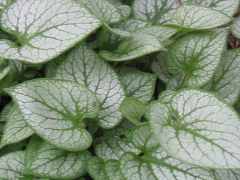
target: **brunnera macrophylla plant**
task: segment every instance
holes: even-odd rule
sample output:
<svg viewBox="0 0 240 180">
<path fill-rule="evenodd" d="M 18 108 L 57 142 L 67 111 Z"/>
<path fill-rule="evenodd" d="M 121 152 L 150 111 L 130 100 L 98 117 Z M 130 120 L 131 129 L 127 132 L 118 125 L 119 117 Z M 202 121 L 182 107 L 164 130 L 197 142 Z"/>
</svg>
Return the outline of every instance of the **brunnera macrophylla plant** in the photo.
<svg viewBox="0 0 240 180">
<path fill-rule="evenodd" d="M 0 0 L 0 170 L 0 180 L 156 180 L 240 180 L 240 175 L 240 31 L 240 0 Z"/>
</svg>

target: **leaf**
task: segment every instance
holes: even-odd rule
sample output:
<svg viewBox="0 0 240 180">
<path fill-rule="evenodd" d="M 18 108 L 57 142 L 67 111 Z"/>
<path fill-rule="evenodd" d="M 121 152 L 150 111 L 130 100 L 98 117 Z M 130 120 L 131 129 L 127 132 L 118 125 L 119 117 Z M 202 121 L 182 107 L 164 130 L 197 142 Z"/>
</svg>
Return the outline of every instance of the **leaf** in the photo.
<svg viewBox="0 0 240 180">
<path fill-rule="evenodd" d="M 32 141 L 28 147 L 27 152 L 27 158 L 26 171 L 29 172 L 33 175 L 39 177 L 46 177 L 56 179 L 73 179 L 81 176 L 85 174 L 86 172 L 87 161 L 90 159 L 90 155 L 87 151 L 83 152 L 71 153 L 61 150 L 58 149 L 54 146 L 46 143 L 42 141 L 38 138 L 33 138 Z"/>
<path fill-rule="evenodd" d="M 232 32 L 234 36 L 240 39 L 240 17 L 238 17 L 234 19 L 234 22 L 232 26 Z"/>
<path fill-rule="evenodd" d="M 55 76 L 56 79 L 61 79 L 73 81 L 78 83 L 83 84 L 95 93 L 101 104 L 101 110 L 98 117 L 99 125 L 104 128 L 112 128 L 119 124 L 122 118 L 119 108 L 124 98 L 124 92 L 116 74 L 109 65 L 100 58 L 91 50 L 85 46 L 80 46 L 70 52 L 65 60 L 57 69 Z"/>
<path fill-rule="evenodd" d="M 230 107 L 211 94 L 197 90 L 181 90 L 183 91 L 176 92 L 169 103 L 156 102 L 150 108 L 150 112 L 148 116 L 150 118 L 150 122 L 156 136 L 162 146 L 168 153 L 170 155 L 180 160 L 203 167 L 214 168 L 239 168 L 240 160 L 239 148 L 240 148 L 238 129 L 240 125 L 240 119 L 236 112 Z"/>
<path fill-rule="evenodd" d="M 105 60 L 110 61 L 126 61 L 135 59 L 149 54 L 163 50 L 165 50 L 163 46 L 160 41 L 155 38 L 154 36 L 147 34 L 136 33 L 136 34 L 127 39 L 122 41 L 114 51 L 106 51 L 104 50 L 100 51 L 100 56 L 102 56 Z"/>
<path fill-rule="evenodd" d="M 225 14 L 229 16 L 233 16 L 236 12 L 238 8 L 239 4 L 239 0 L 203 0 L 205 1 L 199 0 L 183 0 L 183 3 L 187 5 L 193 5 L 207 7 L 216 10 Z"/>
<path fill-rule="evenodd" d="M 119 162 L 115 160 L 104 161 L 99 158 L 94 157 L 94 158 L 91 159 L 88 164 L 88 171 L 91 176 L 94 180 L 124 180 L 121 173 L 120 168 Z"/>
<path fill-rule="evenodd" d="M 154 180 L 158 180 L 162 179 L 167 180 L 209 180 L 213 179 L 210 172 L 208 170 L 204 169 L 194 166 L 186 164 L 173 158 L 166 153 L 160 146 L 156 140 L 148 124 L 135 128 L 132 140 L 135 145 L 142 150 L 140 154 L 127 153 L 123 155 L 120 161 L 120 165 L 121 171 L 124 176 L 127 180 L 140 180 L 145 179 Z"/>
<path fill-rule="evenodd" d="M 17 180 L 23 178 L 24 163 L 24 159 L 25 153 L 21 151 L 16 152 L 10 153 L 1 157 L 0 158 L 0 179 L 7 180 Z"/>
<path fill-rule="evenodd" d="M 119 9 L 116 8 L 116 7 L 106 0 L 80 0 L 78 1 L 86 7 L 87 7 L 89 11 L 93 13 L 99 20 L 105 23 L 116 23 L 120 21 L 121 19 L 121 15 Z"/>
<path fill-rule="evenodd" d="M 146 111 L 147 107 L 144 103 L 135 98 L 131 97 L 127 97 L 122 103 L 120 107 L 120 110 L 123 116 L 129 120 L 132 123 L 136 125 L 139 125 L 141 123 L 141 119 Z"/>
<path fill-rule="evenodd" d="M 12 0 L 0 0 L 0 10 L 7 8 L 6 7 L 12 3 Z"/>
<path fill-rule="evenodd" d="M 18 105 L 22 113 L 25 120 L 36 133 L 37 134 L 44 139 L 57 147 L 71 151 L 78 151 L 87 149 L 92 144 L 92 138 L 89 132 L 85 128 L 87 119 L 96 118 L 99 110 L 99 103 L 94 94 L 85 88 L 85 87 L 73 82 L 57 80 L 39 79 L 38 80 L 28 81 L 8 90 L 8 92 L 14 99 Z"/>
<path fill-rule="evenodd" d="M 214 91 L 216 94 L 228 103 L 232 105 L 233 104 L 237 101 L 240 94 L 240 88 L 238 85 L 240 82 L 239 71 L 240 73 L 240 51 L 237 49 L 233 50 L 230 50 L 225 53 L 213 79 L 210 86 L 210 90 Z"/>
<path fill-rule="evenodd" d="M 151 100 L 155 89 L 156 80 L 157 80 L 156 76 L 150 73 L 145 73 L 133 68 L 128 68 L 124 67 L 126 68 L 120 68 L 119 71 L 120 80 L 124 87 L 125 88 L 126 96 L 130 97 L 134 97 L 143 102 L 147 102 Z"/>
<path fill-rule="evenodd" d="M 101 138 L 96 139 L 96 141 L 94 149 L 97 156 L 102 159 L 107 160 L 119 160 L 124 153 L 128 152 L 139 153 L 139 149 L 137 149 L 131 140 L 132 130 L 133 132 L 133 127 L 131 124 L 123 122 L 120 126 L 112 130 L 105 131 L 105 132 Z"/>
<path fill-rule="evenodd" d="M 147 34 L 151 35 L 155 37 L 160 41 L 163 43 L 173 36 L 177 32 L 176 29 L 168 27 L 160 26 L 151 26 L 149 27 L 145 27 L 141 29 L 139 29 L 138 33 Z"/>
<path fill-rule="evenodd" d="M 169 47 L 169 51 L 166 54 L 166 59 L 160 59 L 160 61 L 165 61 L 167 70 L 172 75 L 172 79 L 176 81 L 178 87 L 200 87 L 207 83 L 213 76 L 218 65 L 219 65 L 222 55 L 224 49 L 226 45 L 226 40 L 227 34 L 225 30 L 220 31 L 220 32 L 192 33 L 183 37 L 178 40 L 172 45 Z"/>
<path fill-rule="evenodd" d="M 133 6 L 134 14 L 135 18 L 140 19 L 144 21 L 147 21 L 153 24 L 161 24 L 165 22 L 165 15 L 174 8 L 176 8 L 178 5 L 177 1 L 173 0 L 135 0 Z"/>
<path fill-rule="evenodd" d="M 28 138 L 29 137 L 34 134 L 33 130 L 31 129 L 25 121 L 19 109 L 16 105 L 12 105 L 10 110 L 8 112 L 5 117 L 6 118 L 6 122 L 1 140 L 1 147 L 11 144 L 13 144 L 21 141 Z"/>
<path fill-rule="evenodd" d="M 240 173 L 239 169 L 234 170 L 234 169 L 227 169 L 222 170 L 216 170 L 215 169 L 214 174 L 217 180 L 227 180 L 225 179 L 232 180 L 238 180 L 240 177 Z"/>
<path fill-rule="evenodd" d="M 52 1 L 44 0 L 17 0 L 2 12 L 1 23 L 3 29 L 17 39 L 17 43 L 7 40 L 0 40 L 0 57 L 7 59 L 14 59 L 30 63 L 42 63 L 50 60 L 58 56 L 65 51 L 73 46 L 86 37 L 100 26 L 100 22 L 94 17 L 84 8 L 82 7 L 73 0 L 56 0 Z"/>
<path fill-rule="evenodd" d="M 232 18 L 216 10 L 199 6 L 189 6 L 185 5 L 180 7 L 175 11 L 173 11 L 168 15 L 170 20 L 165 24 L 178 28 L 182 29 L 195 30 L 201 30 L 210 29 L 222 26 L 227 24 L 231 22 Z"/>
</svg>

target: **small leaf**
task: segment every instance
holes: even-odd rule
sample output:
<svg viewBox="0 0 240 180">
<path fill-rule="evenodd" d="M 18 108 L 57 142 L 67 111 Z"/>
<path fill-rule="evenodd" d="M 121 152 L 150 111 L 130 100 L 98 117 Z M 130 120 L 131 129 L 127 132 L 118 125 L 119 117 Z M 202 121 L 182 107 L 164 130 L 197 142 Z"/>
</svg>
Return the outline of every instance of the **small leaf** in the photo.
<svg viewBox="0 0 240 180">
<path fill-rule="evenodd" d="M 165 61 L 166 67 L 169 72 L 173 76 L 172 79 L 176 81 L 177 86 L 184 87 L 200 87 L 207 83 L 213 76 L 218 65 L 219 65 L 222 55 L 223 51 L 226 46 L 226 40 L 227 34 L 225 30 L 218 32 L 212 32 L 192 33 L 181 38 L 169 47 L 169 51 L 163 56 L 167 56 L 166 59 L 160 59 L 160 61 Z"/>
<path fill-rule="evenodd" d="M 31 143 L 30 144 L 27 149 L 28 158 L 27 159 L 26 169 L 27 173 L 28 171 L 33 175 L 39 177 L 46 177 L 56 179 L 73 179 L 81 176 L 85 174 L 87 166 L 87 162 L 90 158 L 90 153 L 86 152 L 83 152 L 71 153 L 61 150 L 58 149 L 54 146 L 46 143 L 42 141 L 38 138 L 33 138 Z"/>
<path fill-rule="evenodd" d="M 115 160 L 104 161 L 99 158 L 97 158 L 95 157 L 90 160 L 88 164 L 88 171 L 91 176 L 94 180 L 124 180 L 124 179 L 121 173 L 120 168 L 119 162 Z"/>
<path fill-rule="evenodd" d="M 85 120 L 91 118 L 96 118 L 99 110 L 99 103 L 94 94 L 89 91 L 85 87 L 73 82 L 56 80 L 40 79 L 36 80 L 30 81 L 21 84 L 7 91 L 14 99 L 18 105 L 26 121 L 39 136 L 58 147 L 71 151 L 85 150 L 92 144 L 92 138 L 89 132 L 85 128 L 86 124 Z"/>
<path fill-rule="evenodd" d="M 14 41 L 4 40 L 0 40 L 0 57 L 7 59 L 14 59 L 30 63 L 40 63 L 48 61 L 56 57 L 73 46 L 94 31 L 100 26 L 100 22 L 94 17 L 84 8 L 82 7 L 73 0 L 56 0 L 52 1 L 44 0 L 17 0 L 8 7 L 8 8 L 4 10 L 1 16 L 1 25 L 3 29 L 17 39 L 18 46 Z"/>
<path fill-rule="evenodd" d="M 151 100 L 155 89 L 156 80 L 157 80 L 156 76 L 150 73 L 145 73 L 133 68 L 120 68 L 119 71 L 120 80 L 123 85 L 125 89 L 126 95 L 129 97 L 134 97 L 143 102 L 147 102 Z"/>
<path fill-rule="evenodd" d="M 176 0 L 135 0 L 133 6 L 133 7 L 135 18 L 143 20 L 143 21 L 147 21 L 153 24 L 161 24 L 165 22 L 165 17 L 164 17 L 169 11 L 178 6 L 178 4 Z"/>
<path fill-rule="evenodd" d="M 236 12 L 239 6 L 239 0 L 207 0 L 201 1 L 203 0 L 183 0 L 183 3 L 187 5 L 193 5 L 207 7 L 216 10 L 225 14 L 229 16 L 233 16 Z"/>
<path fill-rule="evenodd" d="M 6 116 L 5 115 L 6 120 L 5 120 L 6 122 L 1 140 L 1 147 L 11 144 L 19 142 L 29 137 L 34 134 L 33 130 L 31 129 L 25 121 L 19 109 L 16 105 L 12 105 L 11 108 Z"/>
<path fill-rule="evenodd" d="M 131 124 L 123 122 L 120 126 L 112 130 L 105 131 L 104 135 L 96 140 L 95 148 L 95 152 L 98 157 L 105 160 L 119 160 L 124 153 L 128 152 L 139 153 L 139 151 L 132 142 L 130 138 L 132 134 L 133 127 Z"/>
<path fill-rule="evenodd" d="M 116 50 L 112 51 L 103 51 L 105 50 L 100 51 L 100 56 L 102 56 L 105 60 L 112 61 L 126 61 L 135 59 L 152 53 L 160 51 L 165 49 L 159 40 L 157 40 L 154 36 L 147 34 L 136 33 L 136 34 L 127 39 L 122 41 L 119 45 Z"/>
<path fill-rule="evenodd" d="M 228 103 L 232 105 L 233 104 L 237 101 L 240 94 L 240 88 L 238 84 L 240 84 L 240 75 L 239 77 L 240 69 L 240 51 L 238 49 L 232 50 L 225 52 L 221 62 L 216 71 L 216 73 L 210 85 L 210 90 L 214 91 L 220 97 Z"/>
<path fill-rule="evenodd" d="M 68 55 L 64 62 L 57 68 L 55 76 L 56 79 L 61 79 L 73 81 L 78 83 L 83 84 L 95 93 L 101 104 L 101 110 L 98 117 L 99 125 L 104 128 L 112 128 L 121 122 L 122 116 L 119 110 L 120 105 L 124 98 L 124 92 L 118 79 L 118 77 L 111 67 L 101 59 L 91 50 L 85 46 L 80 46 L 71 51 Z M 56 69 L 55 65 L 53 68 Z"/>
<path fill-rule="evenodd" d="M 240 144 L 238 130 L 240 126 L 240 118 L 234 110 L 211 94 L 195 90 L 184 90 L 175 93 L 169 103 L 156 102 L 150 108 L 150 114 L 147 116 L 150 118 L 150 122 L 156 136 L 162 146 L 168 153 L 170 155 L 180 160 L 203 167 L 216 168 L 239 168 L 240 162 L 240 153 L 239 155 Z"/>
<path fill-rule="evenodd" d="M 23 178 L 24 164 L 24 159 L 25 153 L 21 151 L 17 151 L 19 152 L 10 153 L 1 157 L 0 158 L 0 179 L 7 180 L 17 180 Z"/>
<path fill-rule="evenodd" d="M 106 0 L 79 0 L 79 2 L 85 6 L 91 12 L 101 21 L 105 23 L 116 23 L 120 21 L 121 19 L 121 15 L 119 11 L 116 7 Z"/>
<path fill-rule="evenodd" d="M 172 11 L 169 15 L 170 16 L 169 20 L 166 24 L 179 28 L 194 30 L 201 30 L 210 29 L 222 26 L 227 24 L 231 22 L 232 18 L 216 10 L 199 6 L 180 6 L 176 11 Z"/>
<path fill-rule="evenodd" d="M 141 123 L 141 119 L 144 114 L 146 110 L 146 105 L 142 102 L 135 98 L 131 97 L 127 97 L 122 103 L 120 107 L 120 110 L 123 116 L 129 120 L 132 123 L 137 125 Z"/>
<path fill-rule="evenodd" d="M 171 37 L 177 32 L 176 29 L 168 27 L 160 26 L 151 26 L 149 27 L 145 27 L 141 29 L 139 29 L 138 33 L 147 34 L 151 35 L 155 37 L 160 41 L 164 43 L 167 40 Z"/>
</svg>

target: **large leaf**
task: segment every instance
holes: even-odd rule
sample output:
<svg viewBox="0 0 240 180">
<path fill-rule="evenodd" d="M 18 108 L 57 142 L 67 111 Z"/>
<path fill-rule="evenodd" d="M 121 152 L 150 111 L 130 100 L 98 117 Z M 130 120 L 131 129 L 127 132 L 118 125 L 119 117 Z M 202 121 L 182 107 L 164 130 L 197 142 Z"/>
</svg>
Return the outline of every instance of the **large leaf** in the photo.
<svg viewBox="0 0 240 180">
<path fill-rule="evenodd" d="M 231 22 L 232 18 L 216 10 L 199 6 L 194 6 L 188 5 L 190 6 L 183 6 L 179 7 L 176 11 L 172 11 L 169 15 L 170 16 L 170 20 L 166 23 L 174 27 L 186 29 L 202 30 L 214 28 L 225 25 Z"/>
<path fill-rule="evenodd" d="M 92 32 L 97 29 L 100 25 L 99 21 L 88 12 L 88 11 L 73 0 L 55 0 L 51 1 L 45 0 L 17 0 L 6 9 L 5 9 L 1 17 L 1 25 L 4 30 L 16 38 L 18 44 L 11 41 L 5 40 L 0 40 L 0 57 L 8 59 L 15 59 L 32 63 L 39 63 L 47 61 L 59 55 L 64 51 L 70 48 L 87 36 Z"/>
<path fill-rule="evenodd" d="M 150 113 L 148 116 L 150 119 L 151 125 L 157 138 L 165 150 L 172 156 L 185 162 L 205 167 L 218 168 L 239 168 L 240 162 L 240 140 L 238 130 L 240 126 L 240 118 L 234 110 L 211 94 L 195 90 L 183 90 L 172 95 L 171 101 L 167 101 L 170 103 L 158 102 L 153 104 L 150 108 Z"/>
<path fill-rule="evenodd" d="M 65 60 L 57 69 L 56 73 L 55 78 L 60 79 L 68 80 L 76 82 L 80 84 L 83 84 L 95 93 L 101 104 L 101 110 L 98 117 L 99 125 L 104 128 L 111 128 L 115 126 L 120 122 L 122 118 L 121 114 L 118 109 L 119 109 L 120 105 L 124 98 L 124 92 L 119 81 L 117 76 L 110 66 L 101 59 L 91 50 L 85 46 L 80 46 L 82 47 L 78 47 L 72 51 L 70 53 Z"/>
<path fill-rule="evenodd" d="M 229 16 L 233 16 L 236 11 L 237 11 L 239 4 L 239 0 L 183 0 L 183 2 L 184 4 L 193 5 L 208 7 L 221 12 Z"/>
<path fill-rule="evenodd" d="M 161 42 L 154 36 L 147 34 L 143 34 L 139 32 L 126 39 L 124 39 L 114 51 L 101 51 L 100 54 L 103 58 L 109 61 L 123 61 L 132 60 L 149 54 L 163 50 L 165 50 Z"/>
<path fill-rule="evenodd" d="M 0 157 L 0 179 L 5 180 L 19 180 L 22 178 L 23 178 L 24 165 L 24 161 L 25 153 L 21 151 L 16 152 L 12 153 Z"/>
<path fill-rule="evenodd" d="M 96 118 L 99 108 L 99 103 L 94 94 L 89 91 L 85 87 L 73 82 L 56 80 L 39 79 L 23 83 L 14 88 L 8 90 L 8 91 L 17 103 L 26 121 L 36 133 L 47 141 L 61 148 L 71 151 L 77 151 L 86 149 L 92 144 L 92 138 L 88 131 L 85 129 L 86 125 L 85 119 Z"/>
<path fill-rule="evenodd" d="M 124 89 L 125 87 L 126 96 L 130 97 L 134 97 L 142 101 L 143 102 L 147 102 L 151 100 L 155 89 L 156 79 L 157 79 L 156 76 L 150 73 L 145 73 L 133 68 L 120 68 L 119 71 L 120 80 L 123 85 Z"/>
<path fill-rule="evenodd" d="M 10 109 L 6 115 L 5 114 L 5 119 L 6 123 L 4 128 L 3 133 L 1 140 L 1 147 L 11 144 L 19 142 L 29 137 L 34 133 L 33 131 L 28 125 L 24 119 L 19 109 L 16 105 L 11 105 Z M 8 106 L 7 108 L 9 108 Z"/>
<path fill-rule="evenodd" d="M 42 141 L 38 138 L 33 138 L 30 144 L 27 149 L 26 160 L 25 169 L 31 174 L 38 177 L 46 177 L 56 179 L 73 179 L 81 176 L 86 173 L 87 162 L 90 157 L 90 153 L 86 152 L 71 153 L 58 149 L 54 146 L 46 143 Z"/>
<path fill-rule="evenodd" d="M 239 77 L 240 69 L 240 51 L 237 49 L 233 50 L 231 50 L 226 52 L 223 57 L 221 62 L 211 83 L 210 85 L 210 89 L 215 92 L 229 104 L 233 104 L 237 101 L 240 94 L 240 87 L 237 85 L 240 84 L 240 75 Z"/>
<path fill-rule="evenodd" d="M 177 1 L 175 0 L 135 0 L 133 5 L 134 13 L 135 18 L 143 20 L 153 24 L 159 24 L 164 23 L 166 19 L 165 16 L 168 12 L 179 5 Z"/>
<path fill-rule="evenodd" d="M 169 47 L 169 51 L 166 54 L 167 59 L 160 59 L 160 62 L 164 60 L 166 64 L 166 68 L 168 69 L 169 73 L 173 75 L 172 79 L 177 81 L 177 86 L 183 87 L 181 86 L 194 87 L 200 87 L 208 82 L 213 76 L 218 65 L 219 65 L 222 55 L 224 49 L 226 45 L 226 39 L 227 35 L 226 31 L 221 31 L 219 32 L 193 33 L 185 36 L 176 41 L 174 44 Z"/>
</svg>

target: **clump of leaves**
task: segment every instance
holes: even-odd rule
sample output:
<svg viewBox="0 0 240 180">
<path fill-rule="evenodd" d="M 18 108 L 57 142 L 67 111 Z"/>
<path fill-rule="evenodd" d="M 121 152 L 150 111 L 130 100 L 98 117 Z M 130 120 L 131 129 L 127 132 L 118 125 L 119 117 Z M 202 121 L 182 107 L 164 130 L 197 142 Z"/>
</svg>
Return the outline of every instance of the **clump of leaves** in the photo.
<svg viewBox="0 0 240 180">
<path fill-rule="evenodd" d="M 240 33 L 239 0 L 0 0 L 0 112 L 0 179 L 9 180 L 154 180 L 240 180 L 240 75 Z"/>
</svg>

